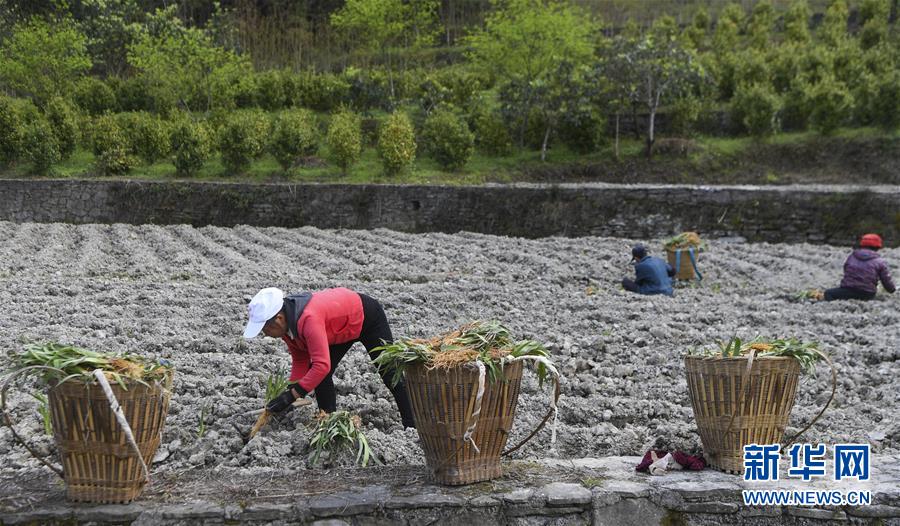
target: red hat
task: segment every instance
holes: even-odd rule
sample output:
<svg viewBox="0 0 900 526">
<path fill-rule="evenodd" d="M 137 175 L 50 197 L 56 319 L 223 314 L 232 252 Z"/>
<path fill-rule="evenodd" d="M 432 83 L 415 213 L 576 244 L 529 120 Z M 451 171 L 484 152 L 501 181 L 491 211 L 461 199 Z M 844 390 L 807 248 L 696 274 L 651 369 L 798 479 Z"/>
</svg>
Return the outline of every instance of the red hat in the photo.
<svg viewBox="0 0 900 526">
<path fill-rule="evenodd" d="M 869 248 L 881 249 L 883 246 L 882 238 L 877 234 L 870 233 L 862 236 L 859 243 L 860 247 Z"/>
</svg>

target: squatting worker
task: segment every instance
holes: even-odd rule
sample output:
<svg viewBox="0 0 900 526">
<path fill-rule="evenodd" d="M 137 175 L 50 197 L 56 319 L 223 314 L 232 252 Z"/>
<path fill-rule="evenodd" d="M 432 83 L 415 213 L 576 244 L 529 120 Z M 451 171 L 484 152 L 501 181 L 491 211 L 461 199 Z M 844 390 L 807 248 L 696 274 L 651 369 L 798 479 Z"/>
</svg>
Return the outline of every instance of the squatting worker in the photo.
<svg viewBox="0 0 900 526">
<path fill-rule="evenodd" d="M 297 399 L 305 396 L 314 390 L 317 403 L 320 410 L 330 413 L 336 411 L 336 394 L 333 378 L 334 371 L 342 358 L 355 342 L 361 342 L 368 351 L 394 339 L 381 303 L 368 296 L 345 288 L 338 288 L 288 295 L 276 288 L 264 288 L 255 295 L 249 305 L 249 321 L 244 332 L 244 338 L 253 338 L 261 332 L 270 337 L 283 339 L 291 355 L 292 363 L 288 389 L 266 405 L 274 413 L 283 412 Z M 379 371 L 380 376 L 396 400 L 404 427 L 415 427 L 411 407 L 405 385 L 402 381 L 391 387 L 389 371 Z M 370 353 L 370 358 L 375 359 L 379 353 Z"/>
<path fill-rule="evenodd" d="M 880 256 L 878 252 L 883 246 L 882 238 L 878 235 L 870 233 L 862 236 L 859 242 L 859 247 L 850 254 L 844 264 L 844 275 L 839 287 L 826 290 L 823 297 L 827 301 L 849 299 L 870 300 L 875 297 L 879 279 L 887 292 L 891 293 L 895 292 L 896 288 L 892 280 L 887 263 Z"/>
<path fill-rule="evenodd" d="M 649 295 L 658 294 L 673 295 L 673 290 L 671 278 L 675 273 L 674 269 L 666 262 L 659 258 L 648 255 L 646 247 L 640 243 L 632 247 L 632 263 L 635 267 L 636 280 L 624 278 L 621 285 L 628 291 Z"/>
</svg>

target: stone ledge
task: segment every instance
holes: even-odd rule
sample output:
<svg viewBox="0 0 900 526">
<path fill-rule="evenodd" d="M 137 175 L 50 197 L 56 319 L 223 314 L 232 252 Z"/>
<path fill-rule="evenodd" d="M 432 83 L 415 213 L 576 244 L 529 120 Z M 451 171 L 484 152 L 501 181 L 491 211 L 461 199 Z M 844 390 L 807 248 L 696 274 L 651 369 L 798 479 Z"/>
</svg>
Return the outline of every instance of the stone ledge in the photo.
<svg viewBox="0 0 900 526">
<path fill-rule="evenodd" d="M 411 524 L 594 524 L 598 526 L 651 526 L 659 524 L 727 524 L 739 522 L 758 524 L 900 524 L 900 460 L 900 456 L 875 456 L 872 461 L 871 483 L 854 482 L 847 485 L 826 481 L 781 480 L 768 487 L 745 482 L 739 477 L 708 470 L 697 472 L 673 472 L 657 478 L 634 472 L 638 457 L 563 460 L 549 459 L 528 463 L 536 472 L 473 486 L 451 487 L 374 484 L 339 488 L 329 495 L 290 495 L 278 502 L 248 499 L 241 507 L 232 502 L 215 502 L 209 497 L 197 501 L 186 498 L 165 500 L 154 494 L 129 505 L 59 505 L 51 500 L 14 507 L 0 507 L 0 526 L 24 524 L 141 524 L 164 525 L 191 524 Z M 742 504 L 742 489 L 810 489 L 870 490 L 875 500 L 871 506 L 800 507 L 796 506 L 747 507 Z M 48 499 L 60 497 L 58 493 L 48 492 Z M 1 502 L 14 502 L 16 496 L 11 496 Z M 595 487 L 587 488 L 582 481 L 589 481 Z"/>
</svg>

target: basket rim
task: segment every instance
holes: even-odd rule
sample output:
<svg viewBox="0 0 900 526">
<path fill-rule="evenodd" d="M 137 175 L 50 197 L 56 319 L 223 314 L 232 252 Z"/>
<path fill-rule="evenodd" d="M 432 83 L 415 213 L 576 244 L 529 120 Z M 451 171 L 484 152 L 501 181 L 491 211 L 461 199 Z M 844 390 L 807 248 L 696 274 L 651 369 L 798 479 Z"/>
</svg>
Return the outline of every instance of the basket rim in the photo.
<svg viewBox="0 0 900 526">
<path fill-rule="evenodd" d="M 748 355 L 744 355 L 735 357 L 731 356 L 727 357 L 721 356 L 711 356 L 689 355 L 683 355 L 685 361 L 689 359 L 707 361 L 737 361 L 746 362 L 748 359 Z M 763 356 L 755 355 L 754 360 L 796 360 L 796 358 L 792 356 Z"/>
<path fill-rule="evenodd" d="M 152 388 L 158 386 L 166 390 L 171 390 L 175 374 L 175 369 L 170 367 L 165 374 L 164 378 L 150 381 L 140 380 L 125 376 L 120 379 L 129 387 L 134 386 L 140 386 Z M 83 374 L 85 375 L 72 376 L 61 382 L 53 380 L 45 382 L 46 387 L 51 389 L 63 386 L 70 386 L 74 385 L 87 386 L 99 386 L 98 381 L 92 375 Z M 110 382 L 111 387 L 115 387 L 119 386 L 118 382 Z"/>
</svg>

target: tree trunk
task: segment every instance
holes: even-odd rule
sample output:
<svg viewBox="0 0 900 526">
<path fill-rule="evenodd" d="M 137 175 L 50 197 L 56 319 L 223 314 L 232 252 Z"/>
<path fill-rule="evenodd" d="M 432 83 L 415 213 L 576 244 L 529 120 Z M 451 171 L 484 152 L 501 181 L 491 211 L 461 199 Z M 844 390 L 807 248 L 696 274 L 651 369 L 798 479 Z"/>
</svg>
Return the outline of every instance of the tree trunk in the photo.
<svg viewBox="0 0 900 526">
<path fill-rule="evenodd" d="M 542 162 L 546 160 L 546 155 L 549 137 L 552 127 L 548 126 L 545 131 L 545 132 L 542 144 L 541 155 L 541 160 Z"/>
<path fill-rule="evenodd" d="M 619 126 L 620 116 L 617 110 L 615 117 L 615 144 L 614 148 L 616 160 L 619 160 Z"/>
<path fill-rule="evenodd" d="M 390 52 L 388 52 L 387 55 L 388 70 L 389 78 L 389 86 L 390 90 L 391 106 L 393 107 L 394 102 L 395 98 L 394 84 L 392 68 L 391 57 Z"/>
<path fill-rule="evenodd" d="M 655 116 L 656 112 L 655 108 L 650 111 L 649 117 L 648 128 L 648 132 L 646 140 L 646 155 L 648 159 L 652 157 L 652 149 L 655 138 L 654 139 L 654 134 Z"/>
</svg>

